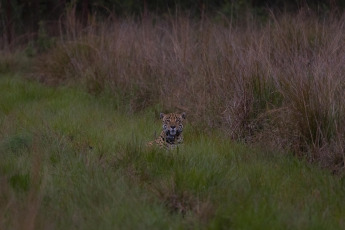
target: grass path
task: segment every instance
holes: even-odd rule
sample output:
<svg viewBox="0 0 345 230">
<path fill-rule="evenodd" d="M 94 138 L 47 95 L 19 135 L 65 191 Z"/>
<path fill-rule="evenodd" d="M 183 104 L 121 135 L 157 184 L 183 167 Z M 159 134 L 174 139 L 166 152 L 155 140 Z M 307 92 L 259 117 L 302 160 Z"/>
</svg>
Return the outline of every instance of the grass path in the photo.
<svg viewBox="0 0 345 230">
<path fill-rule="evenodd" d="M 330 175 L 328 172 L 286 155 L 252 148 L 228 141 L 218 134 L 204 134 L 195 132 L 187 125 L 185 132 L 185 145 L 176 151 L 168 152 L 155 149 L 146 149 L 143 144 L 153 137 L 154 132 L 159 131 L 160 125 L 154 118 L 154 110 L 148 110 L 139 114 L 129 115 L 115 110 L 114 101 L 106 97 L 95 98 L 80 90 L 71 88 L 50 88 L 12 76 L 0 76 L 0 229 L 190 229 L 345 229 L 345 183 L 342 178 Z"/>
</svg>

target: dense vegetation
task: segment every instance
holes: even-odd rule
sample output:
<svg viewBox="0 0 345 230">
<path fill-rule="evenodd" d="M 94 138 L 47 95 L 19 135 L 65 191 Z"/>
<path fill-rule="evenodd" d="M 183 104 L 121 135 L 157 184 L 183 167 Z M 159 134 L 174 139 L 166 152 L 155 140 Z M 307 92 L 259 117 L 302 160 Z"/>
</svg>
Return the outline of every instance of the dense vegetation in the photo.
<svg viewBox="0 0 345 230">
<path fill-rule="evenodd" d="M 144 143 L 153 137 L 154 131 L 159 129 L 161 123 L 154 119 L 154 107 L 133 115 L 119 112 L 113 105 L 118 103 L 106 96 L 93 97 L 82 90 L 67 88 L 51 88 L 10 75 L 0 76 L 0 229 L 226 229 L 344 229 L 344 180 L 294 157 L 265 149 L 247 147 L 230 141 L 219 133 L 215 132 L 207 134 L 199 133 L 186 125 L 185 144 L 177 151 L 167 152 L 162 150 L 145 148 Z"/>
<path fill-rule="evenodd" d="M 63 34 L 54 47 L 40 57 L 35 66 L 34 77 L 48 84 L 64 84 L 77 83 L 93 94 L 108 93 L 119 99 L 118 108 L 125 106 L 130 114 L 160 103 L 165 111 L 186 111 L 191 119 L 193 127 L 203 131 L 214 128 L 220 129 L 233 139 L 248 142 L 263 143 L 277 149 L 285 149 L 312 161 L 316 160 L 322 165 L 337 169 L 343 168 L 344 164 L 345 92 L 344 66 L 345 60 L 345 29 L 342 18 L 330 17 L 321 21 L 309 11 L 303 11 L 298 14 L 271 18 L 268 24 L 260 25 L 250 20 L 244 25 L 233 26 L 225 19 L 221 23 L 206 19 L 201 21 L 182 16 L 151 17 L 139 22 L 132 19 L 126 19 L 101 23 L 94 22 L 84 29 L 71 11 L 66 19 Z"/>
<path fill-rule="evenodd" d="M 0 2 L 0 98 L 0 229 L 139 229 L 183 229 L 188 228 L 233 229 L 344 229 L 344 199 L 345 135 L 345 27 L 342 1 L 139 1 L 80 1 L 25 1 L 18 0 Z M 147 149 L 144 144 L 153 138 L 159 129 L 158 112 L 169 112 L 186 111 L 188 120 L 185 132 L 185 145 L 175 151 Z"/>
</svg>

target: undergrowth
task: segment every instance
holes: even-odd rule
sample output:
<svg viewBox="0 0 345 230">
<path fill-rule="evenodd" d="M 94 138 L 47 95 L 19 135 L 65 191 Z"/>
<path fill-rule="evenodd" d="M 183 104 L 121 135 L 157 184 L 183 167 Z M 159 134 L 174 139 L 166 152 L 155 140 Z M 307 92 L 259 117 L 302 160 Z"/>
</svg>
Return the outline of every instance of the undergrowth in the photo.
<svg viewBox="0 0 345 230">
<path fill-rule="evenodd" d="M 115 99 L 104 94 L 94 97 L 79 89 L 46 87 L 14 76 L 0 76 L 0 229 L 230 229 L 344 229 L 344 179 L 340 176 L 333 176 L 328 172 L 291 156 L 266 149 L 250 147 L 229 141 L 219 130 L 206 133 L 195 131 L 188 122 L 185 127 L 185 143 L 174 151 L 146 148 L 145 143 L 154 138 L 154 132 L 160 130 L 160 122 L 155 117 L 156 106 L 152 106 L 135 114 L 123 113 L 114 107 L 117 103 Z"/>
</svg>

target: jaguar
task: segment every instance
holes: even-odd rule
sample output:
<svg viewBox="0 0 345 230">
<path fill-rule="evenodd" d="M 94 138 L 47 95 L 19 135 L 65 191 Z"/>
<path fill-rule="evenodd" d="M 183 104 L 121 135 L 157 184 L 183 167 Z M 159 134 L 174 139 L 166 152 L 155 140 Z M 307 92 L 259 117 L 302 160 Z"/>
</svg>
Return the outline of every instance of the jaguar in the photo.
<svg viewBox="0 0 345 230">
<path fill-rule="evenodd" d="M 182 113 L 171 113 L 163 114 L 165 113 L 160 113 L 160 118 L 162 121 L 162 127 L 163 129 L 158 138 L 157 138 L 153 141 L 148 142 L 147 146 L 153 146 L 155 145 L 161 148 L 172 149 L 177 147 L 178 145 L 183 143 L 183 124 L 186 118 L 186 113 L 184 112 Z"/>
</svg>

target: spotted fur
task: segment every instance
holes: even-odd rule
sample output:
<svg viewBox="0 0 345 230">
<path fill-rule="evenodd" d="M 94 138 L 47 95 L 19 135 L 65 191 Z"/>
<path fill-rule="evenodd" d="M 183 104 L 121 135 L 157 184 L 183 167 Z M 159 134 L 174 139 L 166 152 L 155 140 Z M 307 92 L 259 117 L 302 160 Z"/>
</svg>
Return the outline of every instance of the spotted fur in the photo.
<svg viewBox="0 0 345 230">
<path fill-rule="evenodd" d="M 162 126 L 163 130 L 162 131 L 157 139 L 148 143 L 147 145 L 150 146 L 156 145 L 162 148 L 170 149 L 174 148 L 178 145 L 183 143 L 183 123 L 186 117 L 185 113 L 180 114 L 176 113 L 172 113 L 166 114 L 162 113 L 161 112 L 160 117 L 162 120 Z"/>
</svg>

